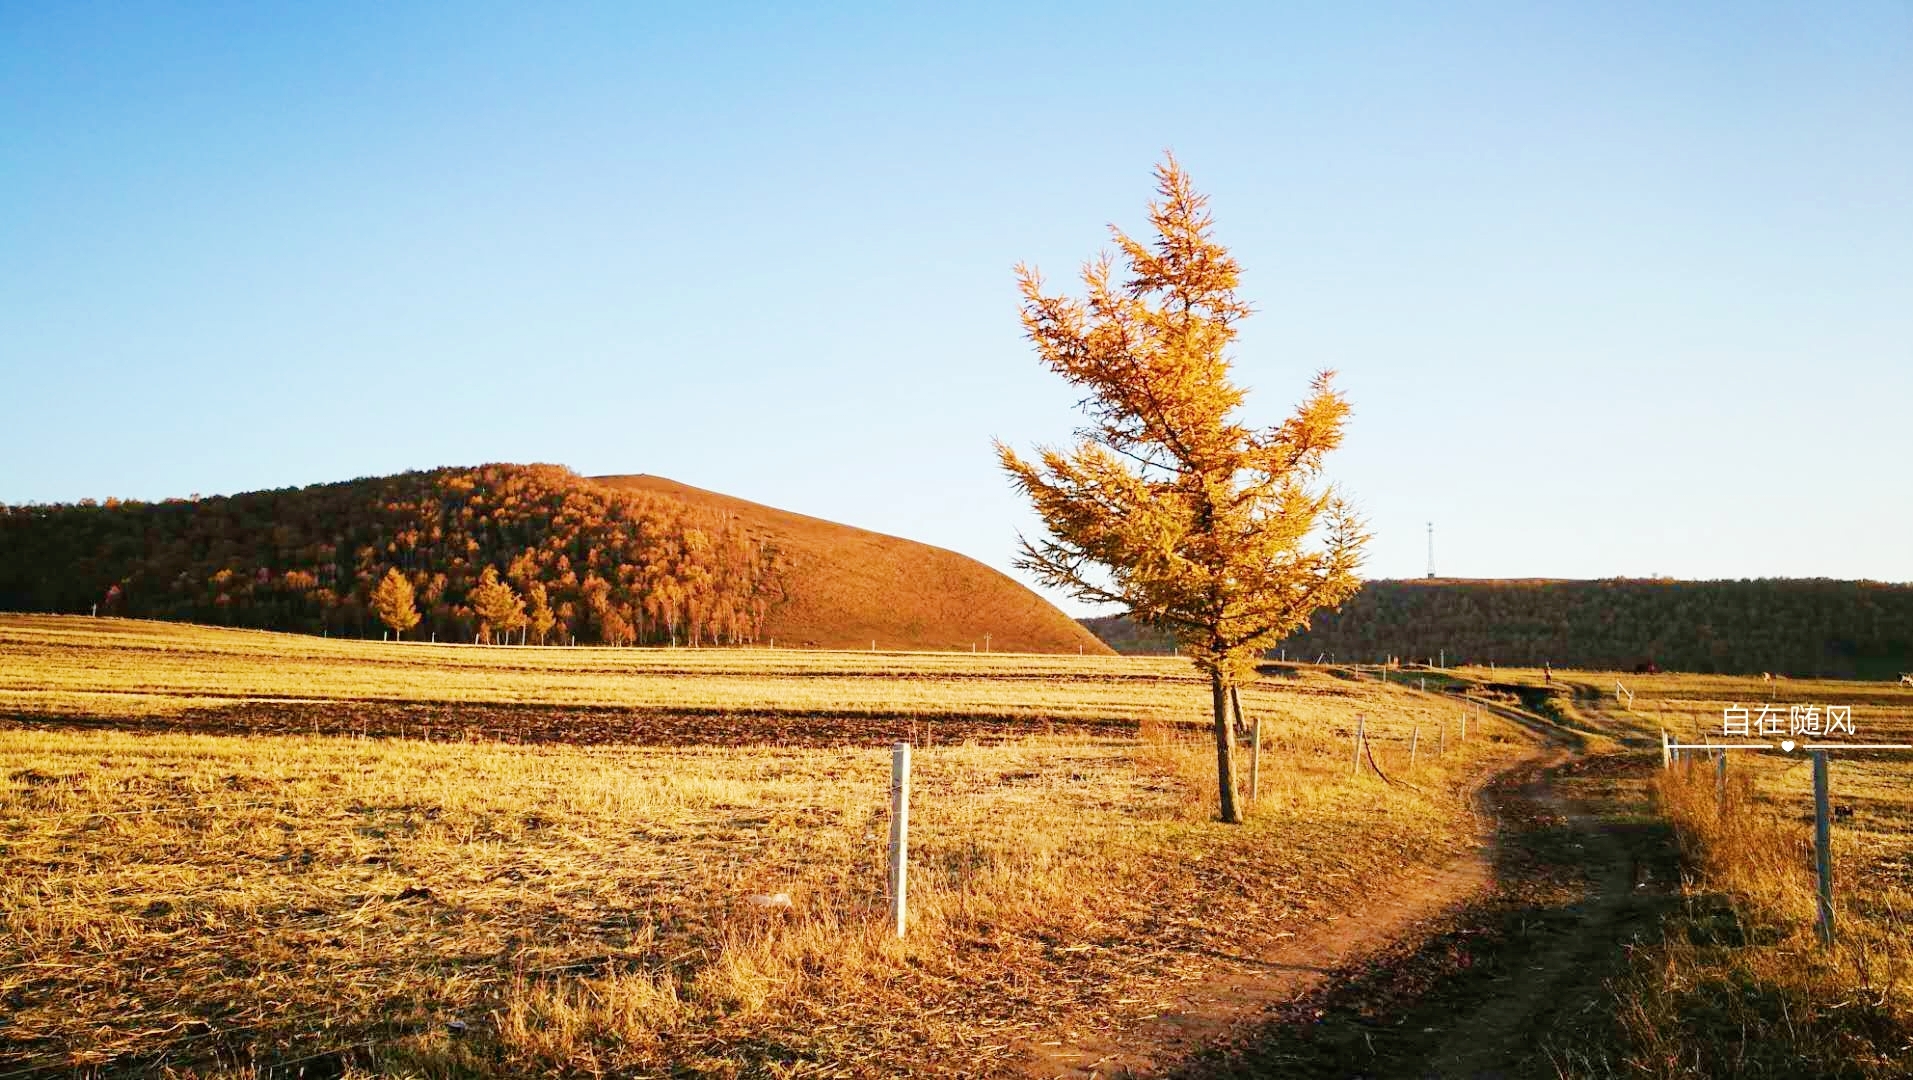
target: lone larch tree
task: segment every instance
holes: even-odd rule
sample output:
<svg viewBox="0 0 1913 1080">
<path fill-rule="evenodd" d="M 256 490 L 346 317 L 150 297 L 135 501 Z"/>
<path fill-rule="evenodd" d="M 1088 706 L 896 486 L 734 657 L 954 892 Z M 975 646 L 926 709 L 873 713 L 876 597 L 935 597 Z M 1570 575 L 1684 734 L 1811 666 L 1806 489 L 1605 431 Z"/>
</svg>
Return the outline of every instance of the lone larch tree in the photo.
<svg viewBox="0 0 1913 1080">
<path fill-rule="evenodd" d="M 1084 298 L 1048 295 L 1036 270 L 1019 264 L 1023 325 L 1042 362 L 1086 394 L 1079 406 L 1088 418 L 1068 450 L 1046 447 L 1030 462 L 999 441 L 996 451 L 1017 488 L 1030 497 L 1048 535 L 1023 540 L 1017 565 L 1083 600 L 1123 605 L 1140 622 L 1172 632 L 1211 686 L 1221 819 L 1239 822 L 1234 783 L 1234 731 L 1227 712 L 1231 691 L 1253 673 L 1255 660 L 1321 608 L 1337 606 L 1359 588 L 1357 573 L 1368 536 L 1360 519 L 1321 474 L 1325 457 L 1341 443 L 1349 405 L 1322 370 L 1297 410 L 1277 427 L 1254 429 L 1237 418 L 1246 393 L 1230 381 L 1231 347 L 1249 306 L 1237 297 L 1239 265 L 1214 238 L 1207 204 L 1171 155 L 1157 169 L 1159 199 L 1148 210 L 1156 237 L 1147 245 L 1110 226 L 1126 273 L 1117 281 L 1115 258 L 1106 253 L 1083 267 Z"/>
</svg>

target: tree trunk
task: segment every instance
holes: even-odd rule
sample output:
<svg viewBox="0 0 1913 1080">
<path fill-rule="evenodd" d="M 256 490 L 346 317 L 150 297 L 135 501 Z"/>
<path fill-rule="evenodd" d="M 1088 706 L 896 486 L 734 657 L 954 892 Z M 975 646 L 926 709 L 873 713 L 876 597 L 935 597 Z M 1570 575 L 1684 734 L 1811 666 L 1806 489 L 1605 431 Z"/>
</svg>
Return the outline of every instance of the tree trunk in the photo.
<svg viewBox="0 0 1913 1080">
<path fill-rule="evenodd" d="M 1237 824 L 1240 820 L 1236 804 L 1234 764 L 1234 730 L 1229 708 L 1230 702 L 1229 690 L 1220 671 L 1213 671 L 1211 675 L 1213 713 L 1217 755 L 1220 817 L 1224 823 Z"/>
</svg>

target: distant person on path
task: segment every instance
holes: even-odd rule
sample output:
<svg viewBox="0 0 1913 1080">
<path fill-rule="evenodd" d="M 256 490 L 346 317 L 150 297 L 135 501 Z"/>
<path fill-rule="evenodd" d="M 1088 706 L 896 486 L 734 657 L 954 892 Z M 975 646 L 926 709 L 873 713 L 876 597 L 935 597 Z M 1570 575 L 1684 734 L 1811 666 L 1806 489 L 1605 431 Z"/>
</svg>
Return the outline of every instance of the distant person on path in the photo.
<svg viewBox="0 0 1913 1080">
<path fill-rule="evenodd" d="M 1544 682 L 1551 684 L 1552 680 L 1551 667 L 1551 663 L 1544 661 Z"/>
</svg>

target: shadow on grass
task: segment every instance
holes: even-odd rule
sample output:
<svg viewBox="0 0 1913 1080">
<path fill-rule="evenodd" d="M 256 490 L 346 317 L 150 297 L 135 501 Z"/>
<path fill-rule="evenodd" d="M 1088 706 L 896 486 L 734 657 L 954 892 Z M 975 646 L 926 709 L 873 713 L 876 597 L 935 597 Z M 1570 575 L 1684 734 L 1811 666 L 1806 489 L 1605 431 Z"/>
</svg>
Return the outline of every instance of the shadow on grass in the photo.
<svg viewBox="0 0 1913 1080">
<path fill-rule="evenodd" d="M 1913 1025 L 1882 996 L 1849 990 L 1830 1006 L 1826 996 L 1758 974 L 1729 954 L 1739 950 L 1714 947 L 1684 957 L 1678 965 L 1683 977 L 1671 985 L 1663 976 L 1668 962 L 1663 954 L 1646 955 L 1630 987 L 1651 1025 L 1641 1025 L 1622 1052 L 1595 1047 L 1580 1055 L 1566 1075 L 1587 1078 L 1624 1075 L 1622 1061 L 1644 1063 L 1630 1072 L 1670 1076 L 1881 1080 L 1913 1075 Z"/>
<path fill-rule="evenodd" d="M 1516 777 L 1492 787 L 1489 795 L 1503 824 L 1494 848 L 1495 889 L 1481 901 L 1441 917 L 1422 934 L 1344 971 L 1318 991 L 1283 1008 L 1174 1068 L 1171 1075 L 1191 1080 L 1233 1077 L 1467 1076 L 1556 1077 L 1560 1048 L 1582 1045 L 1613 1027 L 1612 1000 L 1605 983 L 1627 972 L 1628 945 L 1654 937 L 1678 873 L 1669 828 L 1625 811 L 1610 783 L 1576 779 L 1577 762 L 1555 778 Z M 1566 786 L 1596 787 L 1618 805 L 1588 806 L 1602 817 L 1562 813 L 1563 803 L 1548 792 L 1566 776 Z"/>
</svg>

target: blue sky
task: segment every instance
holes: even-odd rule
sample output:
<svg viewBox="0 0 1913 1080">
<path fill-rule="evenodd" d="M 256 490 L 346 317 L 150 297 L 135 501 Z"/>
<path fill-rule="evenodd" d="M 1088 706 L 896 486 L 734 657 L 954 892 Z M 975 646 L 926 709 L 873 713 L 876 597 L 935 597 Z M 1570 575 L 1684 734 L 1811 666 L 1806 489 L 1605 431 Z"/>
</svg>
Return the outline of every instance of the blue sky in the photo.
<svg viewBox="0 0 1913 1080">
<path fill-rule="evenodd" d="M 992 463 L 993 436 L 1023 447 L 1068 436 L 1073 396 L 1021 341 L 1011 265 L 1026 259 L 1060 284 L 1106 243 L 1105 224 L 1141 228 L 1154 162 L 1171 147 L 1206 191 L 1259 314 L 1245 325 L 1237 361 L 1254 422 L 1277 421 L 1319 366 L 1336 367 L 1358 411 L 1332 473 L 1372 521 L 1371 576 L 1420 575 L 1432 519 L 1440 571 L 1465 576 L 1913 576 L 1913 4 L 1111 6 L 777 7 L 698 5 L 4 5 L 0 24 L 0 502 L 213 494 L 479 461 L 551 461 L 589 473 L 641 471 L 957 549 L 1005 569 L 1028 515 Z"/>
</svg>

